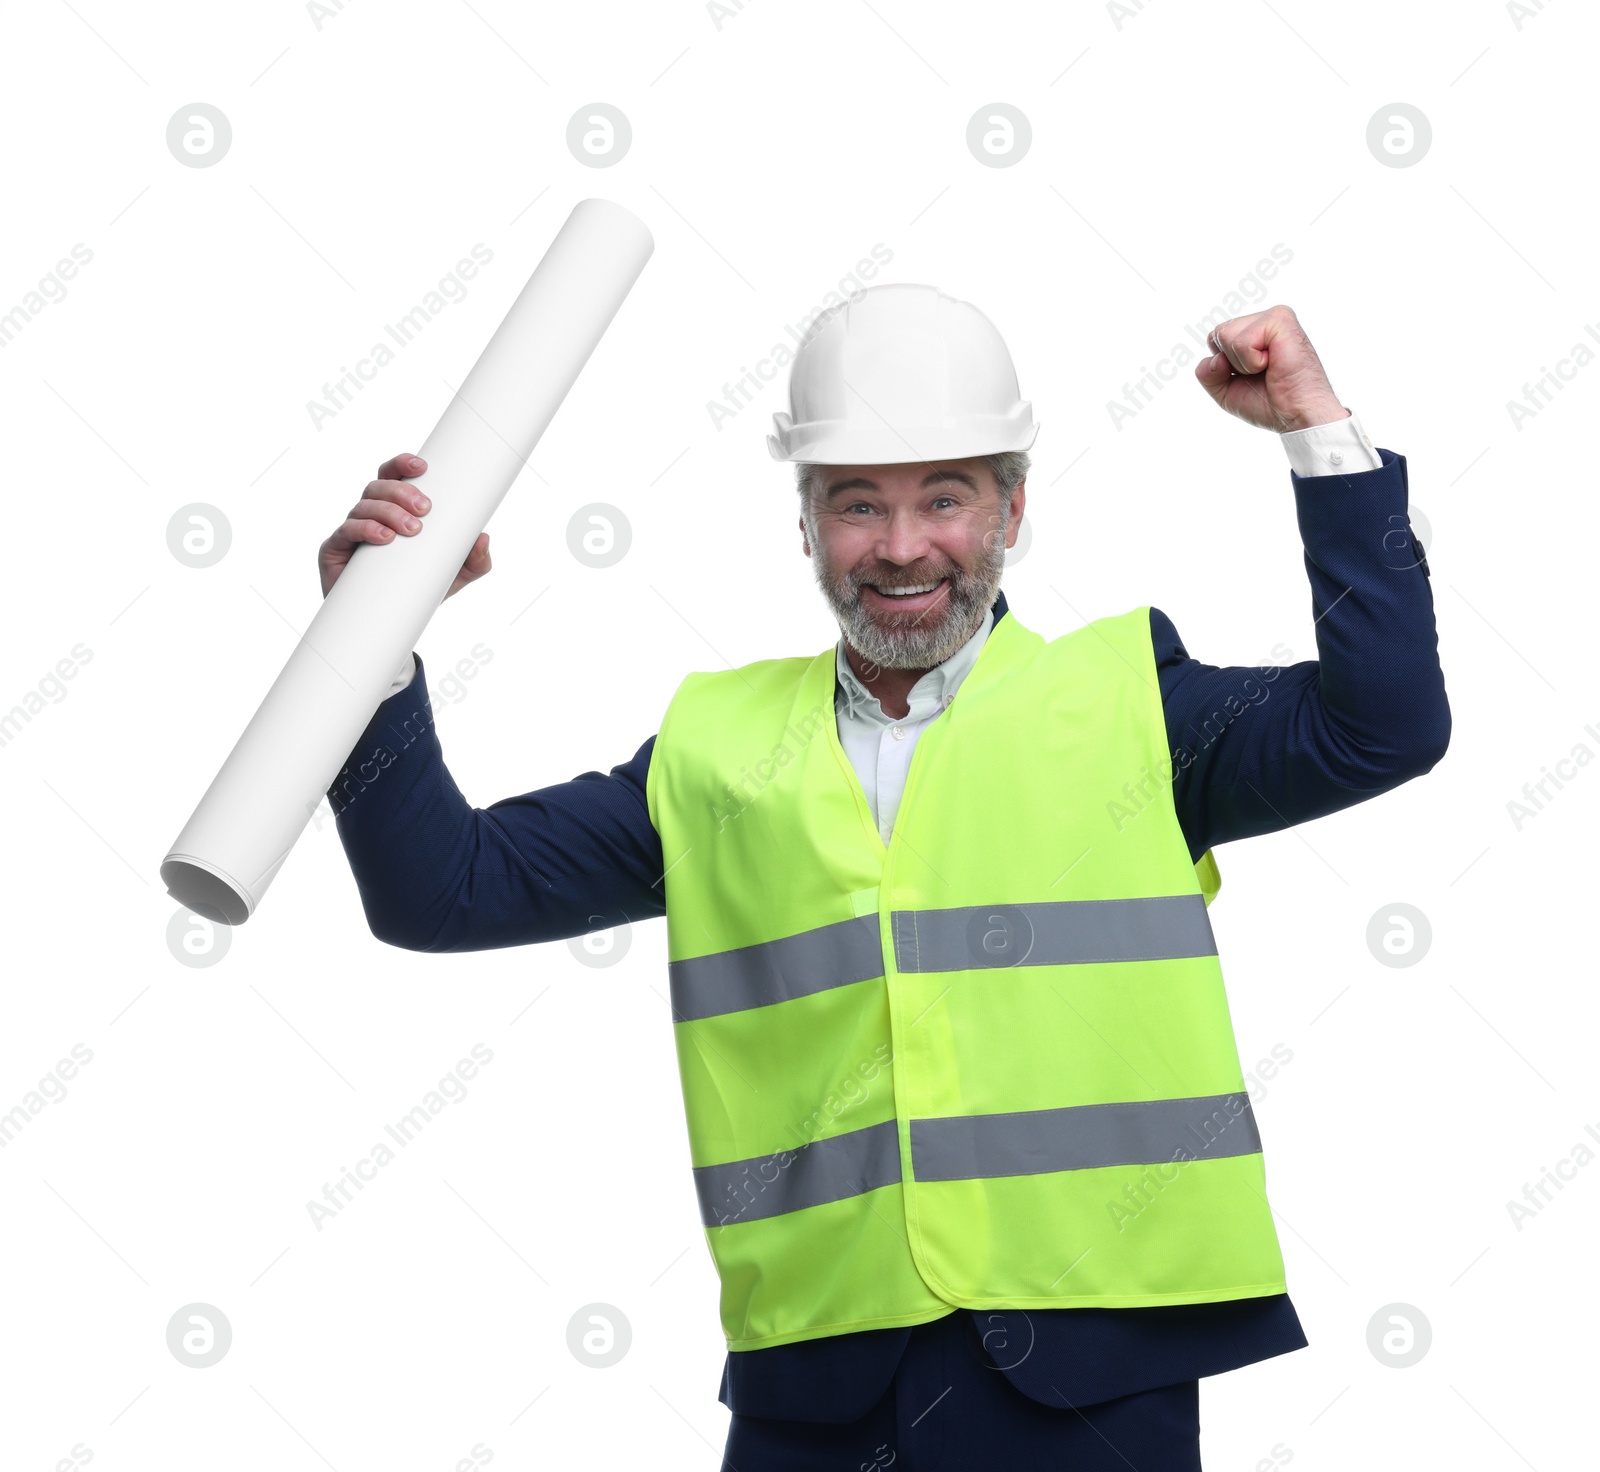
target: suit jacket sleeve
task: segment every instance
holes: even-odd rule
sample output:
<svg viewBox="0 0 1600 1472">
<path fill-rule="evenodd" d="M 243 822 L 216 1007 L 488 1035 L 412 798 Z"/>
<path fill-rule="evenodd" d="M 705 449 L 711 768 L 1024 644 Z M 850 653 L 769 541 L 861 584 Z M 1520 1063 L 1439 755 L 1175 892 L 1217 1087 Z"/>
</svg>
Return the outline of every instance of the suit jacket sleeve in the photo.
<svg viewBox="0 0 1600 1472">
<path fill-rule="evenodd" d="M 1151 627 L 1173 765 L 1173 795 L 1192 858 L 1216 844 L 1288 827 L 1360 802 L 1430 770 L 1447 748 L 1452 720 L 1438 655 L 1429 567 L 1407 518 L 1408 488 L 1405 458 L 1381 447 L 1382 468 L 1349 475 L 1291 476 L 1311 596 L 1318 658 L 1282 666 L 1214 666 L 1190 657 L 1170 619 L 1152 607 Z"/>
<path fill-rule="evenodd" d="M 647 811 L 644 786 L 654 735 L 627 762 L 477 808 L 468 803 L 446 767 L 432 712 L 421 657 L 410 686 L 384 700 L 327 794 L 370 927 L 376 938 L 407 949 L 434 952 L 479 950 L 563 939 L 665 913 L 660 845 Z"/>
</svg>

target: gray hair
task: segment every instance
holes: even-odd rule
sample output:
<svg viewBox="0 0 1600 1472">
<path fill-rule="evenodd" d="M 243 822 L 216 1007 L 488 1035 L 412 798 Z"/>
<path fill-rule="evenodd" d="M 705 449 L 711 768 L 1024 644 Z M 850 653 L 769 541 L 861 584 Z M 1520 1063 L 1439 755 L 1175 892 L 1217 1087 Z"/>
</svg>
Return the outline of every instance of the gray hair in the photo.
<svg viewBox="0 0 1600 1472">
<path fill-rule="evenodd" d="M 1025 478 L 1031 464 L 1029 452 L 1017 450 L 993 453 L 982 457 L 999 487 L 1002 506 L 1008 515 L 1015 489 Z M 809 512 L 820 478 L 821 465 L 804 461 L 795 463 L 796 486 L 804 509 Z"/>
</svg>

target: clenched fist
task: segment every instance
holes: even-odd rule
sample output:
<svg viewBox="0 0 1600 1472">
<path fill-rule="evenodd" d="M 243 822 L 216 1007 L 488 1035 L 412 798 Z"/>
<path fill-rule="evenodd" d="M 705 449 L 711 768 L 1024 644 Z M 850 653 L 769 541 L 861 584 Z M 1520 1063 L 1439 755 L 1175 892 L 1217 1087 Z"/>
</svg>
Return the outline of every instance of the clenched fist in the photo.
<svg viewBox="0 0 1600 1472">
<path fill-rule="evenodd" d="M 1233 318 L 1214 327 L 1206 340 L 1214 355 L 1201 360 L 1195 370 L 1198 381 L 1223 409 L 1258 427 L 1284 433 L 1347 418 L 1349 413 L 1334 393 L 1317 354 L 1291 308 L 1280 303 L 1264 311 Z"/>
</svg>

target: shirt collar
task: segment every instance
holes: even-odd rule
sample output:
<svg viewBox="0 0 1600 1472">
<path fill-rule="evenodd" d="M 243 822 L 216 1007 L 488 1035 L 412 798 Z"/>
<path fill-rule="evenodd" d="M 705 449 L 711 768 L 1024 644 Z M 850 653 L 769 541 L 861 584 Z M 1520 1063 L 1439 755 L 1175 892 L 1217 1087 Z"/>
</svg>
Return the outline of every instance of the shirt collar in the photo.
<svg viewBox="0 0 1600 1472">
<path fill-rule="evenodd" d="M 924 673 L 909 692 L 907 715 L 894 719 L 885 714 L 878 700 L 862 683 L 849 663 L 845 638 L 841 635 L 836 647 L 836 703 L 849 716 L 886 726 L 930 717 L 950 702 L 960 684 L 972 668 L 993 625 L 1006 611 L 1005 595 L 1000 592 L 974 634 L 947 659 Z"/>
</svg>

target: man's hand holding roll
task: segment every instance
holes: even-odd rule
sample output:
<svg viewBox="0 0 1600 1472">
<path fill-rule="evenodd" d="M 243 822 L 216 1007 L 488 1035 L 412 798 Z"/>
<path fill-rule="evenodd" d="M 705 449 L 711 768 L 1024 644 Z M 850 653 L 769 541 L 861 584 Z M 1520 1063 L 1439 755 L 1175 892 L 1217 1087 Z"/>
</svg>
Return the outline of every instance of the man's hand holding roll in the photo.
<svg viewBox="0 0 1600 1472">
<path fill-rule="evenodd" d="M 365 542 L 382 545 L 398 535 L 418 535 L 431 504 L 420 488 L 409 484 L 407 478 L 423 474 L 428 466 L 418 455 L 402 453 L 383 464 L 343 523 L 320 545 L 318 561 L 323 597 L 331 590 L 358 544 Z M 492 570 L 486 531 L 479 535 L 445 596 L 449 596 Z"/>
</svg>

